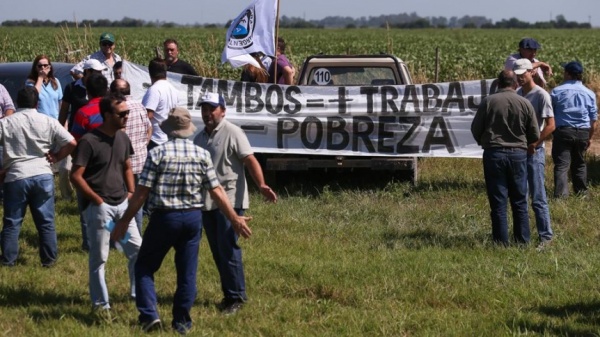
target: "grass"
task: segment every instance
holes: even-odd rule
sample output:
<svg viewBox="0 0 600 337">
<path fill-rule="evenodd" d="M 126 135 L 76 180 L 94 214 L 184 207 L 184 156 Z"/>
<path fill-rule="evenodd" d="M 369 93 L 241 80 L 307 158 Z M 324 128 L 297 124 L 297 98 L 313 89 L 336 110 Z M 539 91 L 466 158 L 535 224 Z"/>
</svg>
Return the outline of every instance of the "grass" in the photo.
<svg viewBox="0 0 600 337">
<path fill-rule="evenodd" d="M 288 184 L 277 186 L 281 201 L 275 205 L 265 204 L 256 193 L 252 193 L 253 238 L 243 241 L 249 304 L 235 316 L 225 318 L 214 307 L 221 297 L 218 279 L 206 242 L 202 242 L 198 278 L 198 294 L 193 311 L 194 328 L 192 335 L 207 336 L 592 336 L 600 334 L 600 295 L 597 288 L 600 253 L 595 245 L 600 234 L 597 224 L 598 160 L 590 157 L 591 190 L 588 199 L 572 198 L 550 203 L 556 240 L 549 249 L 537 253 L 534 239 L 529 247 L 498 248 L 490 242 L 489 214 L 480 160 L 427 158 L 420 161 L 420 181 L 417 187 L 398 181 L 358 185 L 343 176 L 324 185 L 312 183 L 311 175 L 289 177 Z M 59 201 L 56 209 L 61 259 L 53 269 L 39 267 L 35 230 L 28 215 L 21 236 L 21 255 L 16 268 L 0 268 L 0 332 L 6 336 L 119 336 L 140 335 L 135 304 L 129 300 L 125 257 L 112 250 L 107 269 L 107 280 L 116 321 L 111 324 L 97 322 L 91 317 L 87 286 L 87 257 L 80 249 L 78 217 L 75 205 Z M 156 278 L 160 312 L 163 320 L 169 325 L 175 277 L 172 252 L 165 260 Z M 552 165 L 549 159 L 547 186 L 552 187 Z M 168 330 L 161 335 L 175 335 Z"/>
</svg>

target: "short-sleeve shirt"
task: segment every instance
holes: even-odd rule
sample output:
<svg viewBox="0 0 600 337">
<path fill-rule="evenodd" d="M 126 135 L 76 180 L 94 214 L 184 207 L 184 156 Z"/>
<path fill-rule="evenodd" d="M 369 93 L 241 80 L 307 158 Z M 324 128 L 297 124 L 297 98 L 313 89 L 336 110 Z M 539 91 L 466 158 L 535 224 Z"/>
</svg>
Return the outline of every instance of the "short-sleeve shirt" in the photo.
<svg viewBox="0 0 600 337">
<path fill-rule="evenodd" d="M 113 138 L 95 128 L 90 132 L 85 134 L 80 140 L 75 151 L 73 153 L 73 165 L 84 167 L 83 177 L 92 190 L 102 198 L 104 202 L 110 205 L 118 205 L 126 199 L 127 195 L 127 188 L 125 183 L 124 174 L 125 162 L 130 156 L 133 150 L 129 139 L 123 131 L 119 130 Z"/>
<path fill-rule="evenodd" d="M 247 184 L 244 167 L 243 159 L 252 154 L 254 154 L 247 137 L 242 129 L 224 119 L 217 126 L 209 136 L 205 128 L 194 138 L 194 143 L 206 149 L 211 155 L 214 165 L 216 173 L 230 201 L 234 208 L 249 209 L 249 198 Z M 207 193 L 205 196 L 205 210 L 212 210 L 217 208 L 216 204 Z"/>
<path fill-rule="evenodd" d="M 52 170 L 44 155 L 52 149 L 60 148 L 70 142 L 73 138 L 57 120 L 40 113 L 35 109 L 19 109 L 17 112 L 0 120 L 0 145 L 4 146 L 3 168 L 8 170 L 4 182 L 10 182 L 44 174 L 52 174 Z"/>
<path fill-rule="evenodd" d="M 4 86 L 0 84 L 0 117 L 4 116 L 4 113 L 8 110 L 15 110 L 15 107 L 11 98 L 8 92 Z"/>
<path fill-rule="evenodd" d="M 175 138 L 155 147 L 149 151 L 143 170 L 137 184 L 150 188 L 148 203 L 149 210 L 164 209 L 174 210 L 179 209 L 201 208 L 203 204 L 203 190 L 211 190 L 219 186 L 219 182 L 215 173 L 210 155 L 207 151 L 196 145 L 190 140 Z"/>
<path fill-rule="evenodd" d="M 153 129 L 151 140 L 157 144 L 162 144 L 168 140 L 167 136 L 160 127 L 160 124 L 167 119 L 170 110 L 178 105 L 178 90 L 166 80 L 158 80 L 147 91 L 143 98 L 142 103 L 147 110 L 151 110 L 154 112 L 151 121 Z"/>
<path fill-rule="evenodd" d="M 60 106 L 59 102 L 63 99 L 63 93 L 61 85 L 58 79 L 54 79 L 56 80 L 57 87 L 55 90 L 50 80 L 47 84 L 42 84 L 41 89 L 39 93 L 38 111 L 55 119 L 58 119 L 59 112 Z M 30 80 L 26 80 L 26 86 L 31 86 L 35 87 L 35 83 Z"/>
<path fill-rule="evenodd" d="M 523 58 L 520 54 L 521 53 L 516 53 L 508 56 L 505 62 L 505 70 L 509 70 L 512 71 L 515 63 L 517 60 Z M 544 85 L 546 85 L 546 82 L 542 69 L 539 67 L 535 69 L 538 76 L 541 80 Z M 539 62 L 539 60 L 534 58 L 531 62 L 533 63 L 535 62 Z"/>
<path fill-rule="evenodd" d="M 283 69 L 288 66 L 292 68 L 292 65 L 284 54 L 281 54 L 277 56 L 277 83 L 280 84 L 285 84 L 285 79 L 283 75 Z M 274 83 L 275 73 L 275 68 L 274 63 L 271 63 L 271 64 L 269 68 L 269 83 Z"/>
<path fill-rule="evenodd" d="M 102 75 L 107 79 L 109 86 L 114 79 L 114 74 L 113 67 L 116 62 L 122 61 L 122 58 L 117 54 L 113 52 L 113 59 L 114 63 L 112 64 L 109 63 L 107 58 L 101 50 L 98 51 L 85 57 L 79 64 L 82 68 L 83 67 L 84 62 L 90 59 L 96 59 L 106 67 L 102 72 Z"/>
<path fill-rule="evenodd" d="M 75 115 L 72 127 L 71 132 L 77 141 L 85 134 L 98 127 L 103 123 L 103 119 L 100 113 L 100 109 L 99 105 L 100 103 L 101 97 L 97 97 L 91 99 L 88 103 L 79 109 Z"/>
</svg>

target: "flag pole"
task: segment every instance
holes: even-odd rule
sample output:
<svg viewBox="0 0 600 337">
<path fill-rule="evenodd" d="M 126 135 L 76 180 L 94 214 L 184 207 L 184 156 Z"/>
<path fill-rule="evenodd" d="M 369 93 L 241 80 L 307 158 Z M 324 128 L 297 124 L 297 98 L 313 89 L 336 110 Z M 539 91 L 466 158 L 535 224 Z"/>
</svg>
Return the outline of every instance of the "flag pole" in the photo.
<svg viewBox="0 0 600 337">
<path fill-rule="evenodd" d="M 277 68 L 277 57 L 278 59 L 277 52 L 278 40 L 279 24 L 280 4 L 280 0 L 277 0 L 277 9 L 276 18 L 275 37 L 274 42 L 275 58 L 274 63 L 275 61 L 274 68 L 274 84 L 277 84 L 277 73 L 278 69 Z"/>
</svg>

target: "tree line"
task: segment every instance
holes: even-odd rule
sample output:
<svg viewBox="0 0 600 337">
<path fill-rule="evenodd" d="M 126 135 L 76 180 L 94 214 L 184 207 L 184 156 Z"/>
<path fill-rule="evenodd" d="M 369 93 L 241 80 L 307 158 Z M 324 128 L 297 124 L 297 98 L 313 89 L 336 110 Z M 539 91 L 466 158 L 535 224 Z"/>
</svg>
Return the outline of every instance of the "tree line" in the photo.
<svg viewBox="0 0 600 337">
<path fill-rule="evenodd" d="M 572 21 L 568 21 L 563 15 L 559 15 L 553 20 L 533 23 L 522 21 L 516 18 L 505 19 L 495 22 L 483 16 L 443 17 L 421 17 L 414 13 L 408 13 L 363 17 L 358 18 L 337 16 L 329 16 L 319 20 L 308 20 L 298 17 L 289 17 L 284 15 L 280 19 L 280 28 L 374 28 L 379 27 L 405 29 L 428 28 L 469 28 L 500 29 L 513 28 L 526 29 L 530 28 L 541 29 L 564 28 L 591 28 L 591 24 Z M 231 20 L 224 24 L 213 23 L 205 24 L 181 24 L 173 22 L 157 21 L 147 21 L 125 17 L 120 20 L 110 20 L 106 19 L 73 21 L 64 20 L 58 21 L 31 19 L 33 20 L 6 20 L 0 24 L 4 27 L 75 27 L 79 26 L 94 27 L 200 27 L 208 28 L 223 27 L 227 28 L 231 24 Z"/>
</svg>

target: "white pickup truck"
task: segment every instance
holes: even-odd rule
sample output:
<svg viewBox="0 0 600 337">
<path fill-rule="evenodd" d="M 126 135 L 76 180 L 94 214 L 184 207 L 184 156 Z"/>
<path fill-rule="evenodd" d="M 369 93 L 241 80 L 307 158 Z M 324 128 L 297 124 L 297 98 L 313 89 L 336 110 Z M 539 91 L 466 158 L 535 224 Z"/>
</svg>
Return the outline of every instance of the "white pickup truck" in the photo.
<svg viewBox="0 0 600 337">
<path fill-rule="evenodd" d="M 302 66 L 297 85 L 304 86 L 358 86 L 362 87 L 375 86 L 391 86 L 412 84 L 412 80 L 406 64 L 400 59 L 392 55 L 386 54 L 376 54 L 372 55 L 316 55 L 308 57 Z M 274 154 L 261 154 L 259 157 L 267 173 L 274 171 L 300 171 L 312 169 L 322 169 L 351 170 L 357 168 L 384 171 L 396 171 L 404 179 L 408 179 L 416 185 L 417 177 L 417 157 L 369 156 L 326 155 Z"/>
</svg>

